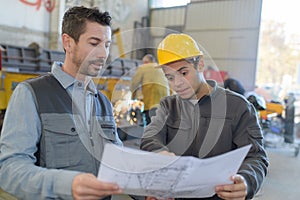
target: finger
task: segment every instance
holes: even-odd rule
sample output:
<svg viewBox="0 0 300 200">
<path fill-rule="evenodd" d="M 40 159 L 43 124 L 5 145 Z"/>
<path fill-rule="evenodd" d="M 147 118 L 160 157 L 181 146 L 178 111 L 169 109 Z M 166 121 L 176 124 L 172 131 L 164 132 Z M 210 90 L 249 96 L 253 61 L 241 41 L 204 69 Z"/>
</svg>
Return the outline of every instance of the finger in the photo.
<svg viewBox="0 0 300 200">
<path fill-rule="evenodd" d="M 218 186 L 218 188 L 216 188 L 216 192 L 219 197 L 223 199 L 236 199 L 234 198 L 241 199 L 245 199 L 245 198 L 247 194 L 246 187 L 245 188 L 244 184 L 233 184 L 235 185 L 230 185 Z"/>
<path fill-rule="evenodd" d="M 80 196 L 74 199 L 77 200 L 77 199 L 80 200 L 78 199 L 83 200 L 100 200 L 98 199 L 103 198 L 106 196 L 102 196 L 88 195 L 82 195 L 84 196 Z"/>
<path fill-rule="evenodd" d="M 220 197 L 222 199 L 228 199 L 232 200 L 237 199 L 242 199 L 244 200 L 246 196 L 244 192 L 240 191 L 238 192 L 219 192 L 217 193 L 218 197 Z"/>
<path fill-rule="evenodd" d="M 80 194 L 96 195 L 100 195 L 102 196 L 114 194 L 118 194 L 122 193 L 122 189 L 116 189 L 118 190 L 114 189 L 104 188 L 98 187 L 100 188 L 85 187 L 82 193 Z"/>
<path fill-rule="evenodd" d="M 104 182 L 100 181 L 99 180 L 97 185 L 95 185 L 98 189 L 101 188 L 101 190 L 119 190 L 120 188 L 116 183 Z"/>
<path fill-rule="evenodd" d="M 91 189 L 106 191 L 115 191 L 120 190 L 119 186 L 115 183 L 108 182 L 104 182 L 98 179 L 92 174 L 88 174 L 88 176 L 85 176 L 83 181 L 82 182 L 83 185 Z"/>
<path fill-rule="evenodd" d="M 148 196 L 147 195 L 146 200 L 157 200 L 157 198 L 150 196 Z"/>
<path fill-rule="evenodd" d="M 159 153 L 159 154 L 173 156 L 175 156 L 175 153 L 167 151 L 162 151 L 160 152 Z"/>
<path fill-rule="evenodd" d="M 118 194 L 122 193 L 122 190 L 116 184 L 112 183 L 108 183 L 100 181 L 93 175 L 91 174 L 80 174 L 75 177 L 73 181 L 72 190 L 73 196 L 74 194 L 75 199 L 80 199 L 83 197 L 88 196 L 92 198 L 92 199 L 102 197 L 113 194 Z"/>
<path fill-rule="evenodd" d="M 216 192 L 219 197 L 225 199 L 243 199 L 246 197 L 247 193 L 247 187 L 245 181 L 243 177 L 239 175 L 236 175 L 229 178 L 233 181 L 233 184 L 221 185 L 216 187 Z"/>
<path fill-rule="evenodd" d="M 112 190 L 97 190 L 89 188 L 85 188 L 83 192 L 77 194 L 76 196 L 77 198 L 75 199 L 98 199 L 103 198 L 107 196 L 116 194 L 120 194 L 123 192 L 120 190 L 116 190 L 118 191 Z"/>
<path fill-rule="evenodd" d="M 222 190 L 231 192 L 233 191 L 246 190 L 247 186 L 244 178 L 240 175 L 233 175 L 235 176 L 231 176 L 230 178 L 233 182 L 233 184 L 230 184 L 218 186 L 216 187 L 216 191 L 220 191 Z"/>
<path fill-rule="evenodd" d="M 226 194 L 224 193 L 228 194 L 237 193 L 242 194 L 242 195 L 246 193 L 246 186 L 245 188 L 244 184 L 235 184 L 233 185 L 228 185 L 222 186 L 222 189 L 216 189 L 216 192 L 219 193 Z"/>
<path fill-rule="evenodd" d="M 242 176 L 238 175 L 233 175 L 235 176 L 231 176 L 231 180 L 235 182 L 233 183 L 241 183 L 245 182 L 244 178 Z"/>
</svg>

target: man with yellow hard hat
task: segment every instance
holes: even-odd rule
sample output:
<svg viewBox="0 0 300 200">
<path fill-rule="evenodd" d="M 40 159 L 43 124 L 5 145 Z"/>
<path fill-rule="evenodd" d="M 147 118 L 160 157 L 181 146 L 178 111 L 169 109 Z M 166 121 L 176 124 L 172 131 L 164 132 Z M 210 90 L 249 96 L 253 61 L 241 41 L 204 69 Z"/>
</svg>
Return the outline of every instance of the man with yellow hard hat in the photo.
<svg viewBox="0 0 300 200">
<path fill-rule="evenodd" d="M 244 146 L 250 144 L 252 145 L 237 174 L 228 177 L 233 184 L 215 185 L 215 196 L 200 199 L 251 199 L 258 192 L 265 178 L 269 164 L 267 156 L 263 146 L 263 138 L 254 107 L 242 96 L 218 86 L 216 82 L 212 80 L 205 80 L 203 73 L 204 67 L 203 54 L 195 40 L 188 35 L 184 34 L 170 34 L 163 39 L 159 45 L 157 50 L 157 54 L 159 65 L 162 68 L 171 88 L 175 93 L 175 95 L 163 98 L 158 109 L 150 124 L 146 128 L 141 143 L 141 149 L 149 151 L 153 151 L 171 155 L 194 156 L 200 158 L 206 158 L 216 156 Z"/>
</svg>

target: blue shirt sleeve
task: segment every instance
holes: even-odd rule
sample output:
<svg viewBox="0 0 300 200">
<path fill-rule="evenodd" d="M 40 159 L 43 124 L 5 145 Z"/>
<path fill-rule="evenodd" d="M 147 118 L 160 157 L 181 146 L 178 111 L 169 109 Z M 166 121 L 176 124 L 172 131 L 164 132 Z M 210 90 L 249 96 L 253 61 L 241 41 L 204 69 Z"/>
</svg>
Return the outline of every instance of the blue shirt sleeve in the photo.
<svg viewBox="0 0 300 200">
<path fill-rule="evenodd" d="M 0 141 L 0 186 L 4 191 L 8 192 L 21 199 L 50 199 L 48 198 L 72 199 L 71 189 L 73 178 L 80 172 L 43 168 L 35 165 L 36 159 L 34 154 L 37 150 L 37 145 L 39 141 L 41 132 L 41 124 L 35 103 L 34 97 L 28 87 L 25 83 L 19 83 L 13 93 L 6 111 Z"/>
</svg>

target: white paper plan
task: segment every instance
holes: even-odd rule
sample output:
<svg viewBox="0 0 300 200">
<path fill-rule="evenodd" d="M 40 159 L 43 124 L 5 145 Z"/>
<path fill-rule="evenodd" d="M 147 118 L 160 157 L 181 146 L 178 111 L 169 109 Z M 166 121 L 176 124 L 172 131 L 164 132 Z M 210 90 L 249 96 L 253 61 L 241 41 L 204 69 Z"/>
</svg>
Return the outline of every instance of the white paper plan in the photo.
<svg viewBox="0 0 300 200">
<path fill-rule="evenodd" d="M 146 196 L 152 196 L 164 198 L 194 198 L 209 197 L 215 195 L 214 188 L 216 185 L 232 183 L 229 176 L 236 174 L 251 145 L 246 146 L 221 155 L 210 158 L 203 159 L 187 156 L 171 156 L 118 146 L 109 143 L 105 147 L 100 168 L 99 167 L 98 180 L 117 183 L 123 190 L 127 194 Z"/>
</svg>

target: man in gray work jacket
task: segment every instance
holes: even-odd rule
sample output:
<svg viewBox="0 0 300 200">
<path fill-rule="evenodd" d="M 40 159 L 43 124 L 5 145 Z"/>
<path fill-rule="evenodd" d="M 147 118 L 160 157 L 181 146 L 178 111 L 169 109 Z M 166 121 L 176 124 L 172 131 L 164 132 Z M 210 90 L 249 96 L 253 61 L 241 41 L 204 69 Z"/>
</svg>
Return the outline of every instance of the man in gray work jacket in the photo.
<svg viewBox="0 0 300 200">
<path fill-rule="evenodd" d="M 54 63 L 50 74 L 18 84 L 10 100 L 5 117 L 0 142 L 0 187 L 20 199 L 100 199 L 112 194 L 118 194 L 122 192 L 118 185 L 111 183 L 107 183 L 97 179 L 97 175 L 102 155 L 104 145 L 109 142 L 122 145 L 117 133 L 111 105 L 108 99 L 102 94 L 98 92 L 91 78 L 98 75 L 108 56 L 111 40 L 110 15 L 106 12 L 101 12 L 96 8 L 72 7 L 65 13 L 62 24 L 62 42 L 66 55 L 64 63 Z"/>
<path fill-rule="evenodd" d="M 251 148 L 236 175 L 229 177 L 233 184 L 215 185 L 215 195 L 204 199 L 251 199 L 259 189 L 263 182 L 267 172 L 268 162 L 266 153 L 263 147 L 263 138 L 254 107 L 243 97 L 223 88 L 218 87 L 215 81 L 206 81 L 203 75 L 204 66 L 203 59 L 203 54 L 198 45 L 189 35 L 183 34 L 170 34 L 159 44 L 157 52 L 159 67 L 162 67 L 170 86 L 176 94 L 172 96 L 163 98 L 157 111 L 156 116 L 152 117 L 151 122 L 146 128 L 141 143 L 141 149 L 149 151 L 153 151 L 172 155 L 193 156 L 201 158 L 206 158 L 222 154 L 246 145 L 251 144 Z M 147 197 L 150 199 L 155 197 Z"/>
</svg>

